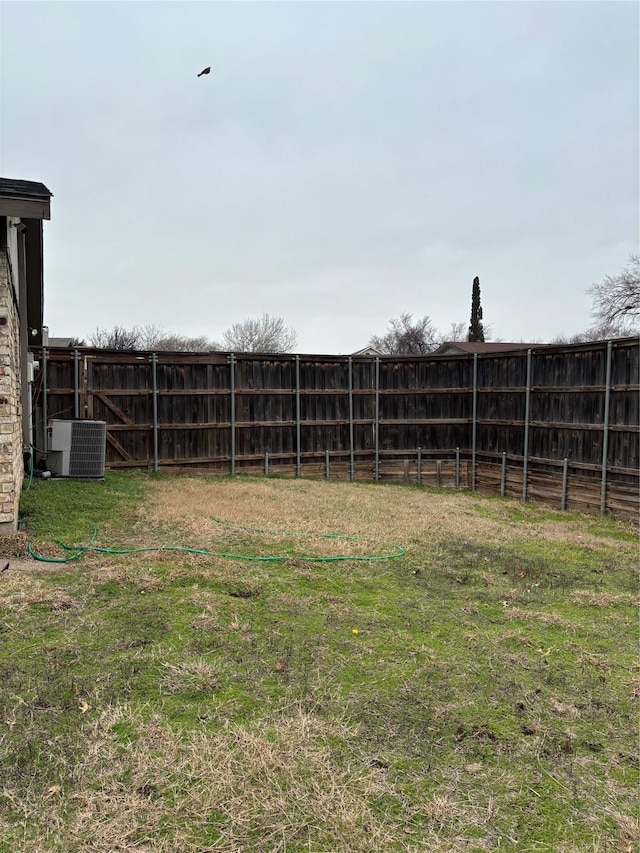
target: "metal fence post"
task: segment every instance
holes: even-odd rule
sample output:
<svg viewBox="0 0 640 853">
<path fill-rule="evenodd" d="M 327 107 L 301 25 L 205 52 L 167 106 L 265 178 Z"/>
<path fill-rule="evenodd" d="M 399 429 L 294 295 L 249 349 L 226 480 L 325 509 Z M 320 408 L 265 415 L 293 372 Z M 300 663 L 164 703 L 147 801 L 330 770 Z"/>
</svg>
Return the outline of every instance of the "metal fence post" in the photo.
<svg viewBox="0 0 640 853">
<path fill-rule="evenodd" d="M 300 358 L 297 354 L 295 357 L 295 407 L 296 429 L 296 476 L 300 478 L 301 472 L 301 409 L 300 386 Z"/>
<path fill-rule="evenodd" d="M 349 448 L 350 470 L 350 480 L 354 482 L 355 476 L 354 443 L 354 423 L 353 400 L 353 361 L 351 356 L 348 357 L 348 394 L 349 416 Z"/>
<path fill-rule="evenodd" d="M 531 395 L 532 367 L 532 351 L 530 348 L 527 352 L 526 394 L 525 401 L 525 415 L 524 430 L 523 453 L 524 460 L 523 467 L 523 479 L 522 502 L 526 502 L 527 498 L 529 449 L 529 428 Z"/>
<path fill-rule="evenodd" d="M 74 391 L 74 416 L 76 419 L 80 417 L 79 388 L 79 361 L 80 353 L 76 348 L 73 353 L 73 363 Z"/>
<path fill-rule="evenodd" d="M 417 483 L 420 485 L 422 481 L 422 448 L 418 446 L 417 455 Z"/>
<path fill-rule="evenodd" d="M 568 459 L 569 458 L 565 457 L 563 463 L 562 493 L 561 500 L 561 509 L 566 511 L 567 499 L 568 471 Z"/>
<path fill-rule="evenodd" d="M 330 475 L 330 457 L 329 450 L 325 450 L 325 479 L 329 481 Z"/>
<path fill-rule="evenodd" d="M 153 470 L 157 473 L 159 469 L 158 446 L 158 400 L 157 377 L 157 362 L 158 358 L 156 353 L 152 353 L 150 359 L 151 363 L 152 381 L 153 441 Z"/>
<path fill-rule="evenodd" d="M 506 452 L 503 452 L 502 455 L 501 478 L 501 490 L 500 492 L 502 497 L 504 497 L 506 493 Z"/>
<path fill-rule="evenodd" d="M 606 508 L 606 493 L 609 437 L 610 404 L 611 388 L 612 356 L 613 342 L 610 340 L 607 345 L 607 353 L 603 425 L 602 471 L 600 510 L 601 514 L 605 514 Z"/>
<path fill-rule="evenodd" d="M 267 478 L 269 475 L 269 453 L 265 451 L 264 460 L 264 473 Z"/>
<path fill-rule="evenodd" d="M 478 354 L 474 352 L 473 361 L 473 392 L 472 415 L 472 491 L 476 491 L 476 473 L 477 451 L 477 419 L 478 397 Z"/>
<path fill-rule="evenodd" d="M 374 410 L 375 424 L 374 461 L 374 480 L 379 481 L 379 442 L 380 420 L 380 360 L 377 356 L 375 359 L 375 393 Z"/>
<path fill-rule="evenodd" d="M 236 358 L 234 352 L 228 356 L 230 368 L 230 473 L 233 477 L 236 472 L 236 410 L 235 387 L 235 374 Z"/>
<path fill-rule="evenodd" d="M 455 488 L 458 489 L 460 488 L 460 448 L 456 446 L 455 453 Z"/>
</svg>

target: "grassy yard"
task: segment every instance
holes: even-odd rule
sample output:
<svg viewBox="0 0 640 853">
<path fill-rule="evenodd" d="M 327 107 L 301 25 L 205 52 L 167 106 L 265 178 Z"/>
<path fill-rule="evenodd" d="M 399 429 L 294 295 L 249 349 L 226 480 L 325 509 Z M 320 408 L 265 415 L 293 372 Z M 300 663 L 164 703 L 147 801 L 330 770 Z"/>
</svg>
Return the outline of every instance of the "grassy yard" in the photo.
<svg viewBox="0 0 640 853">
<path fill-rule="evenodd" d="M 96 545 L 109 548 L 181 546 L 208 552 L 146 551 L 127 555 L 88 550 L 69 563 L 41 562 L 12 566 L 0 576 L 0 851 L 197 851 L 319 853 L 498 851 L 638 851 L 638 557 L 637 530 L 614 520 L 562 514 L 508 500 L 411 487 L 269 479 L 191 478 L 109 473 L 105 482 L 37 481 L 23 497 L 24 529 L 37 553 L 51 559 L 74 554 L 57 544 L 87 542 L 97 527 Z"/>
</svg>

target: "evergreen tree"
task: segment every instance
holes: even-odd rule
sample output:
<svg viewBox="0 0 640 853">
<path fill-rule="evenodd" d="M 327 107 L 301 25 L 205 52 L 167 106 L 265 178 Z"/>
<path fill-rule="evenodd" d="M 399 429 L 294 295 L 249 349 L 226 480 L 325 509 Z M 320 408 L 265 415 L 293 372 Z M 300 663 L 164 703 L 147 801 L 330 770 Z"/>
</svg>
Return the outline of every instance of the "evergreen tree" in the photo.
<svg viewBox="0 0 640 853">
<path fill-rule="evenodd" d="M 483 315 L 480 298 L 480 286 L 479 277 L 475 277 L 473 281 L 472 296 L 471 318 L 468 335 L 468 342 L 485 342 L 483 323 L 482 322 Z"/>
</svg>

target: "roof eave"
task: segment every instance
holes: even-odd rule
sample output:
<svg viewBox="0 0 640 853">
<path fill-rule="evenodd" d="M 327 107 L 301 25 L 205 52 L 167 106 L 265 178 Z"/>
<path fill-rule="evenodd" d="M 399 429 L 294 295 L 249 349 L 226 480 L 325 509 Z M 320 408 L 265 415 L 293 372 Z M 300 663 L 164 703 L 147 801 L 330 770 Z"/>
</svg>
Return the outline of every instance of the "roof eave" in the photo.
<svg viewBox="0 0 640 853">
<path fill-rule="evenodd" d="M 11 216 L 21 218 L 44 220 L 50 220 L 50 198 L 31 198 L 0 194 L 0 216 Z"/>
</svg>

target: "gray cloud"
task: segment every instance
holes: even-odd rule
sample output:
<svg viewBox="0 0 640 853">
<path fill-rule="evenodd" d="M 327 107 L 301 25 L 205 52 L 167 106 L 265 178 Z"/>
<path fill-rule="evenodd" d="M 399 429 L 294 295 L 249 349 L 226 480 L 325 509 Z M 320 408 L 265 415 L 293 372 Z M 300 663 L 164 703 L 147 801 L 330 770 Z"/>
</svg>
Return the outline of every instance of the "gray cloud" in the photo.
<svg viewBox="0 0 640 853">
<path fill-rule="evenodd" d="M 218 337 L 233 321 L 264 312 L 281 315 L 298 330 L 300 350 L 324 352 L 356 350 L 403 310 L 431 316 L 440 327 L 468 319 L 472 277 L 480 274 L 485 317 L 503 339 L 543 339 L 589 325 L 588 284 L 622 267 L 638 241 L 638 7 L 632 3 L 99 3 L 4 3 L 2 23 L 1 170 L 4 175 L 45 181 L 55 194 L 52 220 L 46 230 L 46 319 L 56 334 L 86 334 L 97 325 L 156 323 L 174 331 Z M 210 63 L 212 75 L 196 80 L 197 70 Z"/>
</svg>

